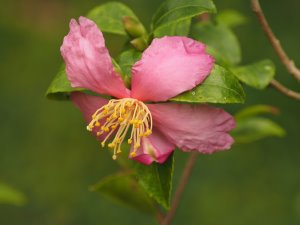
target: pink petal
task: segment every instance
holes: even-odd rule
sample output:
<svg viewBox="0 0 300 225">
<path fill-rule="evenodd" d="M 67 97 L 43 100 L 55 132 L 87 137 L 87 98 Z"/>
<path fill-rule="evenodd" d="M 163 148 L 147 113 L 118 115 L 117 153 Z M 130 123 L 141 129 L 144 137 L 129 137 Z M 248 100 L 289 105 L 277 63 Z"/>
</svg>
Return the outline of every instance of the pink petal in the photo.
<svg viewBox="0 0 300 225">
<path fill-rule="evenodd" d="M 98 93 L 111 95 L 118 98 L 129 97 L 129 90 L 127 90 L 119 74 L 114 71 L 113 65 L 108 51 L 105 45 L 102 33 L 94 22 L 84 17 L 79 17 L 79 25 L 73 18 L 70 23 L 70 31 L 67 36 L 66 35 L 60 50 L 66 64 L 66 72 L 69 80 L 70 80 L 72 87 L 79 87 L 91 90 Z"/>
<path fill-rule="evenodd" d="M 108 101 L 107 99 L 100 98 L 102 97 L 88 95 L 81 92 L 74 92 L 72 93 L 71 94 L 71 99 L 72 101 L 76 106 L 83 114 L 84 117 L 87 124 L 92 120 L 92 116 L 95 112 L 98 109 L 109 102 Z M 97 137 L 99 140 L 103 140 L 105 137 L 105 135 L 102 135 Z M 97 131 L 97 130 L 95 127 L 93 130 L 93 134 L 96 135 Z"/>
<path fill-rule="evenodd" d="M 141 147 L 137 150 L 137 155 L 131 159 L 133 159 L 147 165 L 151 164 L 154 161 L 160 163 L 164 163 L 169 156 L 173 151 L 175 147 L 175 145 L 168 141 L 159 131 L 153 129 L 153 133 L 147 138 L 143 138 L 142 141 Z M 130 150 L 133 151 L 133 149 Z"/>
<path fill-rule="evenodd" d="M 148 105 L 153 117 L 154 123 L 153 121 L 154 126 L 162 132 L 171 142 L 184 151 L 198 151 L 204 153 L 212 153 L 221 150 L 229 149 L 234 141 L 232 137 L 227 133 L 235 127 L 235 122 L 232 116 L 222 109 L 213 107 L 206 105 L 174 104 L 176 103 L 166 103 L 164 104 L 152 104 Z"/>
<path fill-rule="evenodd" d="M 185 37 L 164 37 L 159 39 L 154 39 L 150 46 L 145 51 L 142 56 L 142 59 L 133 66 L 132 73 L 132 97 L 144 101 L 165 101 L 185 91 L 192 89 L 203 81 L 210 72 L 213 66 L 214 60 L 210 55 L 206 54 L 205 49 L 205 45 L 201 43 Z"/>
</svg>

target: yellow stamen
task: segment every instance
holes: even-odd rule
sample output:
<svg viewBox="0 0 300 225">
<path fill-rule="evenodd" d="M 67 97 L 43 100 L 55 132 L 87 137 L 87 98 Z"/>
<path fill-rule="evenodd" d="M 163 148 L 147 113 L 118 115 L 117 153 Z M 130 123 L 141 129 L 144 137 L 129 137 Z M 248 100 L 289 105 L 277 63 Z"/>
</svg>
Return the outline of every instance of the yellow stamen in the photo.
<svg viewBox="0 0 300 225">
<path fill-rule="evenodd" d="M 109 143 L 108 146 L 110 148 L 114 148 L 115 146 L 115 144 L 113 143 Z"/>
<path fill-rule="evenodd" d="M 135 157 L 136 156 L 136 152 L 134 151 L 130 153 L 131 158 L 132 157 Z"/>
<path fill-rule="evenodd" d="M 131 158 L 132 157 L 136 156 L 137 149 L 140 147 L 142 138 L 151 135 L 152 131 L 152 117 L 150 112 L 147 106 L 142 102 L 135 99 L 129 98 L 122 99 L 113 99 L 109 101 L 106 105 L 100 108 L 92 115 L 92 119 L 89 125 L 87 126 L 87 130 L 92 131 L 97 131 L 97 136 L 99 136 L 105 132 L 106 136 L 105 140 L 101 142 L 101 146 L 104 147 L 107 140 L 114 134 L 115 136 L 112 141 L 108 145 L 108 147 L 113 149 L 113 159 L 117 159 L 117 154 L 121 152 L 121 145 L 125 138 L 128 131 L 131 127 L 131 134 L 129 139 L 127 140 L 128 144 L 134 144 L 134 150 L 130 154 Z M 100 120 L 106 122 L 100 127 Z"/>
</svg>

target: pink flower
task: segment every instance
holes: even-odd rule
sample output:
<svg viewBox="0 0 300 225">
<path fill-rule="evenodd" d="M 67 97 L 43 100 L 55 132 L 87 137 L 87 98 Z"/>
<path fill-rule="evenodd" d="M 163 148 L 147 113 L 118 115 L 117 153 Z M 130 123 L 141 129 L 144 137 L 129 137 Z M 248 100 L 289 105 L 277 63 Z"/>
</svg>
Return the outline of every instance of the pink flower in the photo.
<svg viewBox="0 0 300 225">
<path fill-rule="evenodd" d="M 131 146 L 129 157 L 148 165 L 153 162 L 163 163 L 173 151 L 176 146 L 184 151 L 197 151 L 203 153 L 212 153 L 220 150 L 229 149 L 233 141 L 228 132 L 234 128 L 235 123 L 231 115 L 221 109 L 212 107 L 204 104 L 199 105 L 170 103 L 165 101 L 200 84 L 209 74 L 213 66 L 214 59 L 205 52 L 205 45 L 186 37 L 165 37 L 153 40 L 151 44 L 144 52 L 141 59 L 132 66 L 132 85 L 131 90 L 126 88 L 119 74 L 115 71 L 101 32 L 94 22 L 84 17 L 79 17 L 79 25 L 73 18 L 70 23 L 70 32 L 64 39 L 61 52 L 66 64 L 66 72 L 72 86 L 84 88 L 100 94 L 116 97 L 110 100 L 78 92 L 71 93 L 72 100 L 83 113 L 88 123 L 87 129 L 93 132 L 101 142 L 103 147 L 109 140 L 108 146 L 114 150 L 113 160 L 121 151 L 121 145 L 128 133 L 127 141 Z"/>
</svg>

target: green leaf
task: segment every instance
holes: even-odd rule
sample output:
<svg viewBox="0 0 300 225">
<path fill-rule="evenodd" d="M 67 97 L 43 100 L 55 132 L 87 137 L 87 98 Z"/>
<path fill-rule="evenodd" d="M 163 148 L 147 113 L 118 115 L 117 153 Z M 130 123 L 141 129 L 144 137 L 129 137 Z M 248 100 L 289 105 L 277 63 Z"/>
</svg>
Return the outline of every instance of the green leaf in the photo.
<svg viewBox="0 0 300 225">
<path fill-rule="evenodd" d="M 232 69 L 233 72 L 239 80 L 252 87 L 259 89 L 263 89 L 268 86 L 270 82 L 273 78 L 275 75 L 275 67 L 274 63 L 270 60 L 266 59 L 250 65 L 238 67 Z"/>
<path fill-rule="evenodd" d="M 244 15 L 239 12 L 235 10 L 227 9 L 229 10 L 224 10 L 219 12 L 216 17 L 216 22 L 217 20 L 218 24 L 222 24 L 227 26 L 230 27 L 234 27 L 245 24 L 248 20 Z"/>
<path fill-rule="evenodd" d="M 233 65 L 238 64 L 241 60 L 241 51 L 239 42 L 237 38 L 233 32 L 227 27 L 223 25 L 213 24 L 209 22 L 197 22 L 192 28 L 191 33 L 191 37 L 196 40 L 200 41 L 206 44 L 208 47 L 207 51 L 215 57 L 217 63 L 224 65 Z"/>
<path fill-rule="evenodd" d="M 266 105 L 255 105 L 243 109 L 236 114 L 235 117 L 236 120 L 240 120 L 251 117 L 263 114 L 278 114 L 279 112 L 280 111 L 276 108 L 272 106 Z"/>
<path fill-rule="evenodd" d="M 90 188 L 91 191 L 99 192 L 110 199 L 116 202 L 136 209 L 142 212 L 150 214 L 154 214 L 155 210 L 153 202 L 143 190 L 139 186 L 137 182 L 134 178 L 132 174 L 120 173 L 119 174 L 115 174 L 107 177 L 102 180 L 98 183 Z"/>
<path fill-rule="evenodd" d="M 65 70 L 65 65 L 62 65 L 58 73 L 50 85 L 46 93 L 46 96 L 51 99 L 60 100 L 68 100 L 70 95 L 69 96 L 70 92 L 77 91 L 81 91 L 85 89 L 79 88 L 72 88 L 70 83 L 67 77 Z"/>
<path fill-rule="evenodd" d="M 215 64 L 213 69 L 211 73 L 205 80 L 205 81 L 193 89 L 189 91 L 172 98 L 171 101 L 179 102 L 196 103 L 243 103 L 245 99 L 245 94 L 243 89 L 240 83 L 230 71 L 222 67 Z"/>
<path fill-rule="evenodd" d="M 22 193 L 6 184 L 2 183 L 0 183 L 0 204 L 8 204 L 17 206 L 21 206 L 25 204 L 26 203 L 26 199 L 24 195 Z"/>
<path fill-rule="evenodd" d="M 121 69 L 122 73 L 122 77 L 125 83 L 128 87 L 130 87 L 131 77 L 131 71 L 133 64 L 141 58 L 142 53 L 134 49 L 130 49 L 130 50 L 125 51 L 120 54 L 117 61 L 119 66 Z"/>
<path fill-rule="evenodd" d="M 244 143 L 244 144 L 253 142 L 268 137 L 276 136 L 277 137 L 281 137 L 285 135 L 285 132 L 283 128 L 282 128 L 277 124 L 271 120 L 266 118 L 254 117 L 249 117 L 244 119 L 240 120 L 237 121 L 237 126 L 231 133 L 237 143 Z"/>
<path fill-rule="evenodd" d="M 145 165 L 137 163 L 135 167 L 138 181 L 142 188 L 154 199 L 165 208 L 168 209 L 170 205 L 170 199 L 172 186 L 172 182 L 174 166 L 174 158 L 173 153 L 164 164 L 153 163 L 150 165 Z"/>
<path fill-rule="evenodd" d="M 93 9 L 88 13 L 87 17 L 95 22 L 101 30 L 103 32 L 111 33 L 116 34 L 123 35 L 127 35 L 126 31 L 124 29 L 123 25 L 123 21 L 122 21 L 125 16 L 131 17 L 132 18 L 139 22 L 138 18 L 136 16 L 130 8 L 124 4 L 119 2 L 110 2 L 103 4 Z"/>
<path fill-rule="evenodd" d="M 189 18 L 184 20 L 177 22 L 179 23 L 174 23 L 167 26 L 164 26 L 154 31 L 154 37 L 158 37 L 157 38 L 165 36 L 188 36 L 191 24 L 191 19 Z"/>
<path fill-rule="evenodd" d="M 152 22 L 152 29 L 154 32 L 158 29 L 162 29 L 162 27 L 167 26 L 173 25 L 171 24 L 176 24 L 180 22 L 201 14 L 204 13 L 215 13 L 216 11 L 215 6 L 211 0 L 166 0 L 160 7 L 153 17 Z"/>
</svg>

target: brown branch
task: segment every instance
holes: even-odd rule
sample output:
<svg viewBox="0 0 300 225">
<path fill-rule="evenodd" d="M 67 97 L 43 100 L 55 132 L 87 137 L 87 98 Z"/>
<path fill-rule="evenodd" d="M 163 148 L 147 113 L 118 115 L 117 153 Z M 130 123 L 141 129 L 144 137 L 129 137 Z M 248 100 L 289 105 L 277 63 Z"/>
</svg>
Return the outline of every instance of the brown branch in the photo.
<svg viewBox="0 0 300 225">
<path fill-rule="evenodd" d="M 158 224 L 161 224 L 163 222 L 164 218 L 164 214 L 159 210 L 158 209 L 155 215 L 156 221 L 157 219 Z"/>
<path fill-rule="evenodd" d="M 262 28 L 265 33 L 278 56 L 280 60 L 286 68 L 291 75 L 295 76 L 293 77 L 299 81 L 300 81 L 300 71 L 295 65 L 293 61 L 287 55 L 281 45 L 279 40 L 277 39 L 269 25 L 265 17 L 260 5 L 259 0 L 252 0 L 252 8 L 255 13 L 256 14 Z"/>
<path fill-rule="evenodd" d="M 291 98 L 298 100 L 300 100 L 300 93 L 293 91 L 287 88 L 276 80 L 274 78 L 270 83 L 274 88 L 283 94 Z"/>
<path fill-rule="evenodd" d="M 166 215 L 161 225 L 169 225 L 175 215 L 176 210 L 179 204 L 179 202 L 185 187 L 186 187 L 187 183 L 192 171 L 193 167 L 195 164 L 198 154 L 197 152 L 192 152 L 194 153 L 190 153 L 190 155 L 185 167 L 178 186 L 174 196 L 174 199 L 171 205 L 171 207 L 167 214 Z"/>
</svg>

